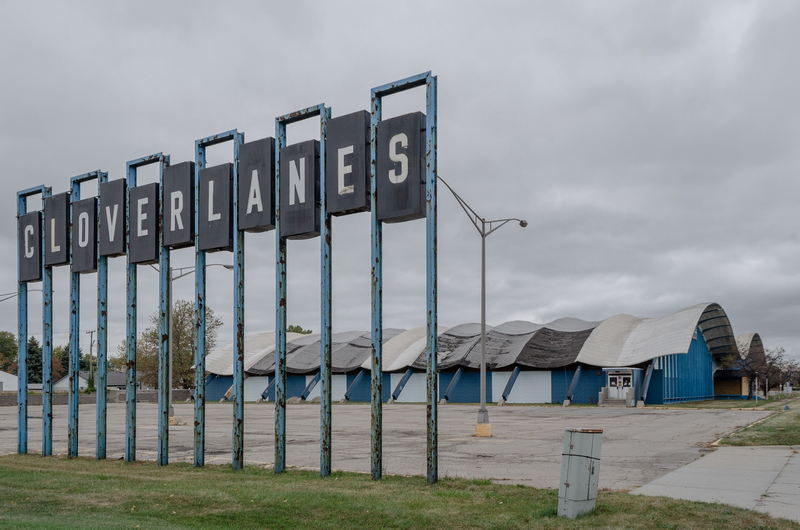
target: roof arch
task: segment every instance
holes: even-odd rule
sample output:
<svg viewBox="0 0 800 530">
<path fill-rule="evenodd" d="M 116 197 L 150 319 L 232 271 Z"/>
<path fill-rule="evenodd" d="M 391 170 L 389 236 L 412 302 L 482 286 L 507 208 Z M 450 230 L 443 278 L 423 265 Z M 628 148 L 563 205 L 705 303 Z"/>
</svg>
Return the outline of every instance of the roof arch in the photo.
<svg viewBox="0 0 800 530">
<path fill-rule="evenodd" d="M 659 318 L 639 318 L 626 314 L 616 315 L 600 323 L 592 332 L 584 344 L 576 360 L 585 364 L 608 367 L 636 365 L 664 355 L 684 353 L 688 351 L 696 329 L 700 329 L 713 356 L 719 357 L 738 353 L 731 324 L 724 309 L 718 303 L 702 303 Z"/>
</svg>

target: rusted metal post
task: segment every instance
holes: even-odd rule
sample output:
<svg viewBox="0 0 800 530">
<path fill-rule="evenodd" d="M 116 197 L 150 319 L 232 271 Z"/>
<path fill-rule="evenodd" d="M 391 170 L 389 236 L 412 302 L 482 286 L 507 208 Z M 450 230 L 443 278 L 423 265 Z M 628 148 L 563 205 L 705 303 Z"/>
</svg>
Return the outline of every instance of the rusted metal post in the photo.
<svg viewBox="0 0 800 530">
<path fill-rule="evenodd" d="M 324 477 L 330 475 L 332 463 L 332 411 L 331 394 L 332 338 L 332 225 L 331 216 L 327 210 L 327 186 L 326 163 L 327 123 L 331 116 L 331 109 L 322 105 L 320 111 L 320 166 L 319 170 L 320 180 L 320 214 L 321 308 L 320 347 L 320 377 L 321 381 L 320 402 L 320 475 Z"/>
<path fill-rule="evenodd" d="M 107 417 L 107 317 L 108 281 L 107 256 L 101 256 L 99 249 L 99 236 L 95 243 L 97 247 L 97 284 L 98 288 L 97 317 L 97 351 L 98 367 L 96 381 L 96 459 L 106 459 Z M 98 177 L 98 197 L 99 195 L 99 185 L 108 181 L 108 174 L 104 172 L 99 172 Z"/>
<path fill-rule="evenodd" d="M 164 244 L 164 229 L 159 231 L 159 335 L 158 358 L 158 428 L 157 461 L 158 465 L 167 465 L 169 460 L 169 400 L 171 384 L 169 371 L 171 353 L 169 345 L 171 311 L 170 266 L 170 248 Z M 160 157 L 158 170 L 159 176 L 159 191 L 161 195 L 159 203 L 159 217 L 165 220 L 166 202 L 167 198 L 164 191 L 164 170 L 169 164 L 169 155 Z"/>
<path fill-rule="evenodd" d="M 233 277 L 234 287 L 234 297 L 233 310 L 235 326 L 235 331 L 233 357 L 234 401 L 233 446 L 232 465 L 233 469 L 241 469 L 244 464 L 244 346 L 245 324 L 244 318 L 245 298 L 244 286 L 245 278 L 245 233 L 239 229 L 239 149 L 244 140 L 244 134 L 236 132 L 233 136 L 233 162 L 232 221 L 234 265 Z"/>
<path fill-rule="evenodd" d="M 285 437 L 286 399 L 285 395 L 286 379 L 286 298 L 287 293 L 286 284 L 286 239 L 281 237 L 280 184 L 280 151 L 286 144 L 286 127 L 284 122 L 276 117 L 275 130 L 275 148 L 274 155 L 275 173 L 274 194 L 275 220 L 275 280 L 276 284 L 275 293 L 276 297 L 275 308 L 275 332 L 276 342 L 274 358 L 275 407 L 274 468 L 275 473 L 283 473 L 285 466 Z"/>
<path fill-rule="evenodd" d="M 69 351 L 68 423 L 68 457 L 73 458 L 78 456 L 78 449 L 79 391 L 80 351 L 79 347 L 80 327 L 80 273 L 73 271 L 73 254 L 71 243 L 69 247 L 70 267 L 70 300 Z M 74 205 L 80 198 L 80 181 L 74 176 L 71 180 L 70 205 L 70 225 L 67 229 L 71 231 L 75 221 Z"/>
<path fill-rule="evenodd" d="M 125 445 L 124 461 L 129 462 L 135 461 L 136 423 L 136 378 L 137 318 L 137 265 L 131 261 L 130 248 L 132 220 L 132 210 L 127 198 L 125 202 L 126 226 L 126 257 L 127 261 L 126 276 L 126 406 Z M 126 187 L 129 195 L 131 189 L 136 187 L 136 167 L 132 165 L 134 161 L 129 161 L 126 165 Z"/>
<path fill-rule="evenodd" d="M 43 215 L 40 230 L 42 237 L 41 253 L 43 270 L 42 291 L 43 302 L 42 309 L 43 324 L 42 333 L 43 337 L 42 344 L 42 456 L 50 456 L 52 452 L 52 421 L 53 417 L 52 410 L 52 354 L 53 350 L 52 327 L 52 267 L 44 267 L 45 243 L 44 217 Z M 51 188 L 45 187 L 42 193 L 43 200 L 51 195 Z"/>
<path fill-rule="evenodd" d="M 194 467 L 204 466 L 205 438 L 205 366 L 206 344 L 206 252 L 199 248 L 199 230 L 195 229 L 195 346 L 194 350 L 195 378 L 194 405 Z M 206 152 L 201 140 L 196 140 L 195 145 L 195 173 L 194 177 L 195 227 L 199 227 L 200 211 L 200 170 L 206 166 Z"/>
<path fill-rule="evenodd" d="M 438 480 L 438 419 L 437 406 L 438 386 L 437 353 L 438 349 L 437 342 L 438 311 L 437 306 L 437 175 L 437 78 L 429 74 L 426 77 L 426 224 L 427 320 L 428 347 L 427 352 L 427 394 L 428 399 L 427 410 L 427 480 L 430 485 Z"/>
<path fill-rule="evenodd" d="M 377 126 L 382 117 L 382 103 L 381 96 L 374 88 L 371 93 L 370 144 L 370 200 L 371 222 L 371 436 L 371 475 L 373 480 L 379 480 L 382 476 L 382 287 L 382 224 L 377 215 Z"/>
</svg>

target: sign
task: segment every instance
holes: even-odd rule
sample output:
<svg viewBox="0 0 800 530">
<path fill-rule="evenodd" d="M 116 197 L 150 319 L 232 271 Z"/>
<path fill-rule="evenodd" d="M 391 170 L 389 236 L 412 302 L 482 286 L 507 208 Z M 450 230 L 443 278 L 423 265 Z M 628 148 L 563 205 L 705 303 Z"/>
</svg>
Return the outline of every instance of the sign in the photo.
<svg viewBox="0 0 800 530">
<path fill-rule="evenodd" d="M 163 186 L 164 216 L 162 220 L 163 240 L 164 245 L 173 248 L 183 248 L 194 244 L 194 176 L 195 166 L 193 162 L 185 162 L 169 166 L 164 169 Z"/>
<path fill-rule="evenodd" d="M 97 201 L 95 197 L 76 201 L 72 205 L 72 214 L 73 222 L 71 227 L 72 263 L 72 272 L 81 273 L 94 272 L 97 268 Z"/>
<path fill-rule="evenodd" d="M 126 194 L 126 183 L 123 178 L 99 184 L 98 221 L 99 231 L 99 256 L 117 256 L 125 254 L 126 228 L 125 198 Z"/>
<path fill-rule="evenodd" d="M 220 165 L 201 169 L 199 189 L 200 194 L 199 205 L 199 218 L 198 231 L 199 249 L 205 251 L 232 250 L 232 164 L 227 163 Z"/>
<path fill-rule="evenodd" d="M 18 217 L 18 270 L 20 282 L 39 281 L 42 277 L 41 242 L 41 212 L 36 211 L 23 214 Z"/>
<path fill-rule="evenodd" d="M 157 263 L 159 256 L 159 236 L 158 232 L 159 226 L 158 220 L 159 210 L 159 183 L 151 183 L 129 189 L 128 196 L 130 217 L 129 222 L 129 259 L 131 263 L 144 264 Z"/>
<path fill-rule="evenodd" d="M 275 184 L 274 177 L 274 138 L 265 138 L 242 144 L 239 151 L 238 221 L 239 229 L 252 232 L 261 232 L 274 229 L 275 224 L 274 193 Z"/>
<path fill-rule="evenodd" d="M 377 125 L 377 219 L 389 223 L 406 221 L 425 217 L 425 115 L 419 111 L 382 121 Z"/>
<path fill-rule="evenodd" d="M 365 110 L 332 119 L 327 121 L 326 168 L 326 202 L 328 214 L 339 215 L 369 210 L 369 138 L 370 116 Z"/>
<path fill-rule="evenodd" d="M 68 233 L 69 219 L 69 194 L 65 192 L 44 199 L 44 209 L 45 227 L 44 231 L 45 241 L 44 266 L 63 265 L 69 263 L 69 237 Z"/>
<path fill-rule="evenodd" d="M 304 239 L 319 236 L 319 203 L 320 199 L 319 178 L 319 142 L 315 140 L 310 140 L 285 147 L 281 150 L 280 159 L 280 199 L 281 231 L 280 236 L 295 239 Z"/>
</svg>

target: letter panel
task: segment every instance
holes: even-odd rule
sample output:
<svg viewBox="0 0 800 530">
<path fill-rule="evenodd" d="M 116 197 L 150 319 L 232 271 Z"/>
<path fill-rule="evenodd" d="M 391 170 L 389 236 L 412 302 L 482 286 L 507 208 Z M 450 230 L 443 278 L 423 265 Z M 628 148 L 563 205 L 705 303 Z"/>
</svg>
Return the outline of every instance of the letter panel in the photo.
<svg viewBox="0 0 800 530">
<path fill-rule="evenodd" d="M 261 232 L 274 229 L 275 223 L 274 198 L 274 139 L 269 137 L 241 144 L 239 154 L 239 168 L 238 211 L 239 229 L 252 232 Z"/>
<path fill-rule="evenodd" d="M 200 250 L 209 251 L 232 250 L 232 164 L 228 163 L 221 165 L 200 169 L 200 188 L 198 242 Z"/>
<path fill-rule="evenodd" d="M 126 232 L 127 219 L 125 215 L 126 183 L 124 179 L 119 179 L 99 184 L 98 216 L 99 256 L 119 256 L 125 254 Z"/>
<path fill-rule="evenodd" d="M 159 183 L 151 183 L 130 189 L 128 196 L 130 213 L 129 226 L 129 242 L 130 262 L 140 264 L 150 264 L 158 262 L 159 256 L 159 239 L 158 235 L 159 225 Z"/>
<path fill-rule="evenodd" d="M 44 266 L 63 265 L 69 263 L 69 193 L 65 192 L 44 199 L 45 237 L 45 243 Z"/>
<path fill-rule="evenodd" d="M 41 242 L 41 212 L 35 211 L 18 216 L 18 269 L 20 282 L 40 281 L 42 277 Z"/>
<path fill-rule="evenodd" d="M 315 140 L 310 140 L 288 146 L 281 150 L 280 168 L 281 190 L 280 195 L 281 236 L 293 239 L 304 239 L 319 236 L 319 205 L 320 201 L 319 176 L 319 142 Z"/>
<path fill-rule="evenodd" d="M 80 200 L 72 204 L 73 214 L 73 220 L 71 228 L 72 262 L 72 271 L 79 273 L 95 272 L 97 268 L 97 201 L 95 197 Z"/>
<path fill-rule="evenodd" d="M 377 216 L 380 221 L 389 223 L 406 221 L 425 217 L 426 210 L 425 191 L 425 115 L 419 111 L 382 121 L 377 125 Z"/>
<path fill-rule="evenodd" d="M 194 162 L 189 161 L 166 167 L 164 171 L 164 184 L 162 201 L 164 201 L 164 216 L 162 223 L 164 245 L 173 248 L 181 248 L 194 245 Z"/>
<path fill-rule="evenodd" d="M 341 215 L 369 210 L 369 113 L 365 111 L 360 111 L 328 120 L 327 121 L 326 168 L 326 193 L 328 214 Z"/>
</svg>

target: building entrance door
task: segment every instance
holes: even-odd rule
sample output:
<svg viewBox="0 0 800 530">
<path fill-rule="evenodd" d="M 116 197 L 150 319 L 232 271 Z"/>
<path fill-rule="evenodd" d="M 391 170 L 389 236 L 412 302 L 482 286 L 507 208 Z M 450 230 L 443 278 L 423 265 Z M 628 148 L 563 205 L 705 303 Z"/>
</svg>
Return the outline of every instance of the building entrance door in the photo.
<svg viewBox="0 0 800 530">
<path fill-rule="evenodd" d="M 626 399 L 628 390 L 632 384 L 632 375 L 609 375 L 608 377 L 609 382 L 608 389 L 608 397 L 611 399 Z"/>
</svg>

